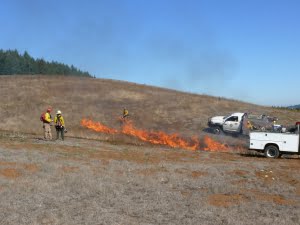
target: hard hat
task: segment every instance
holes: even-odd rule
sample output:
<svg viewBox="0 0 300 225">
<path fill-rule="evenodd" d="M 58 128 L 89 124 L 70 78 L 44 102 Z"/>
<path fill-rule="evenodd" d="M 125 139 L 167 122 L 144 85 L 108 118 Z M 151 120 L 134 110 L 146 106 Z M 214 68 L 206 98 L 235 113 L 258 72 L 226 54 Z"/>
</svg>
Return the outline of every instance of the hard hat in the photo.
<svg viewBox="0 0 300 225">
<path fill-rule="evenodd" d="M 59 109 L 56 114 L 58 115 L 62 113 L 61 112 Z"/>
</svg>

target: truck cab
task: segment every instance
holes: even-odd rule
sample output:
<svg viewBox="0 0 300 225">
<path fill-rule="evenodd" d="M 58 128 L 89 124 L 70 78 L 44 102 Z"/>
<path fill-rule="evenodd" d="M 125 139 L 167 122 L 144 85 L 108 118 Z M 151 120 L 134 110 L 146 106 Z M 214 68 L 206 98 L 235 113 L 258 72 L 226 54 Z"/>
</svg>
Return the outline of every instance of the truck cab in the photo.
<svg viewBox="0 0 300 225">
<path fill-rule="evenodd" d="M 229 132 L 240 132 L 241 124 L 243 116 L 244 115 L 241 115 L 236 113 L 226 118 L 225 119 L 223 125 L 223 130 Z"/>
<path fill-rule="evenodd" d="M 224 133 L 238 134 L 242 133 L 242 130 L 245 113 L 240 113 L 236 112 L 238 113 L 234 113 L 228 116 L 218 116 L 209 118 L 208 122 L 208 126 L 211 128 L 212 128 L 213 133 L 218 134 L 225 132 Z"/>
<path fill-rule="evenodd" d="M 284 154 L 300 154 L 300 138 L 299 134 L 300 128 L 300 122 L 297 122 L 294 129 L 284 133 L 268 132 L 250 132 L 249 150 L 254 150 L 259 152 L 263 152 L 266 157 L 271 158 L 277 158 Z"/>
</svg>

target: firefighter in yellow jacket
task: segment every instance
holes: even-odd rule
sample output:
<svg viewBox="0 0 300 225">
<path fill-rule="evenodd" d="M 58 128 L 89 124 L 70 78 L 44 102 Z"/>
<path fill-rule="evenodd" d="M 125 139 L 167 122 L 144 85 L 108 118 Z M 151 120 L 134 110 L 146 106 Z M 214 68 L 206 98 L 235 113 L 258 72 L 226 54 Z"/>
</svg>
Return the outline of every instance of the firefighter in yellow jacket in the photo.
<svg viewBox="0 0 300 225">
<path fill-rule="evenodd" d="M 63 141 L 64 140 L 65 124 L 63 116 L 60 114 L 62 114 L 60 110 L 58 110 L 56 114 L 56 116 L 54 120 L 56 131 L 56 140 L 59 139 L 59 133 L 61 133 L 61 137 Z"/>
<path fill-rule="evenodd" d="M 247 123 L 247 127 L 249 130 L 253 130 L 253 128 L 254 128 L 252 124 L 248 119 Z"/>
<path fill-rule="evenodd" d="M 51 126 L 51 122 L 53 121 L 51 118 L 51 114 L 50 114 L 52 110 L 51 108 L 48 108 L 46 112 L 41 120 L 43 121 L 44 135 L 45 140 L 52 140 Z"/>
<path fill-rule="evenodd" d="M 129 116 L 129 112 L 124 106 L 123 113 L 123 119 L 127 118 Z"/>
</svg>

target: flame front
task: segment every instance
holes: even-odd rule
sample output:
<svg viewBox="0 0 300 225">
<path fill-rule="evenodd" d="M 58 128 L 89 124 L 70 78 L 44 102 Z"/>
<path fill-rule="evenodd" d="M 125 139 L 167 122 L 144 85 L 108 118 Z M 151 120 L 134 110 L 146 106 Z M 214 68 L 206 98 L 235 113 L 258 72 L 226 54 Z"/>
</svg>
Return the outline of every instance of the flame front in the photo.
<svg viewBox="0 0 300 225">
<path fill-rule="evenodd" d="M 121 130 L 117 130 L 106 126 L 98 122 L 93 121 L 88 119 L 82 119 L 81 124 L 83 126 L 93 130 L 97 132 L 112 134 L 120 133 L 139 138 L 140 140 L 154 144 L 161 145 L 167 145 L 171 147 L 178 148 L 183 148 L 189 150 L 195 150 L 199 149 L 199 141 L 197 137 L 193 137 L 189 140 L 181 137 L 177 134 L 167 134 L 161 131 L 155 132 L 150 132 L 143 130 L 135 128 L 132 121 L 127 120 L 123 121 L 123 125 Z"/>
<path fill-rule="evenodd" d="M 104 125 L 99 122 L 95 122 L 91 120 L 87 119 L 82 119 L 81 124 L 82 126 L 86 127 L 95 131 L 104 133 L 113 134 L 118 133 L 118 131 L 114 129 L 108 127 Z"/>
<path fill-rule="evenodd" d="M 161 131 L 155 132 L 154 131 L 150 132 L 144 130 L 136 129 L 133 125 L 132 121 L 125 121 L 121 131 L 121 133 L 139 138 L 140 140 L 154 144 L 163 145 L 167 145 L 176 148 L 182 148 L 190 150 L 195 150 L 199 149 L 199 140 L 196 138 L 192 138 L 189 140 L 187 140 L 181 137 L 177 134 L 167 134 Z"/>
<path fill-rule="evenodd" d="M 229 149 L 230 148 L 226 145 L 216 141 L 211 138 L 207 136 L 205 136 L 204 139 L 204 144 L 207 146 L 202 150 L 209 151 L 228 151 Z"/>
<path fill-rule="evenodd" d="M 99 132 L 110 134 L 123 134 L 135 137 L 143 141 L 159 145 L 166 145 L 175 148 L 181 148 L 189 150 L 200 150 L 200 141 L 198 137 L 194 136 L 190 138 L 184 138 L 177 134 L 168 134 L 162 131 L 151 131 L 151 132 L 135 128 L 132 121 L 128 120 L 123 121 L 123 127 L 119 130 L 108 127 L 104 125 L 99 122 L 95 122 L 89 119 L 82 119 L 81 124 L 83 126 L 93 130 Z M 203 142 L 205 147 L 201 148 L 206 151 L 219 151 L 226 152 L 229 150 L 229 146 L 216 141 L 209 137 L 205 135 Z"/>
</svg>

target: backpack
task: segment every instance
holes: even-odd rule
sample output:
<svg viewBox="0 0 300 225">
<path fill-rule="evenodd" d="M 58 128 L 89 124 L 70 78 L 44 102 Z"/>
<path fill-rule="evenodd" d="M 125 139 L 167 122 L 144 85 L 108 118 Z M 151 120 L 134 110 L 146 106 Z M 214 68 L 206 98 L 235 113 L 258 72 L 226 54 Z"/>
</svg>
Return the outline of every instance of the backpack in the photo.
<svg viewBox="0 0 300 225">
<path fill-rule="evenodd" d="M 45 120 L 45 114 L 47 113 L 43 112 L 45 113 L 42 113 L 40 117 L 40 121 L 44 122 Z"/>
</svg>

